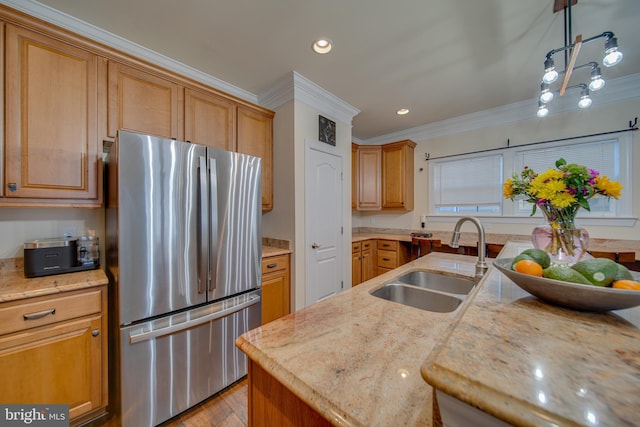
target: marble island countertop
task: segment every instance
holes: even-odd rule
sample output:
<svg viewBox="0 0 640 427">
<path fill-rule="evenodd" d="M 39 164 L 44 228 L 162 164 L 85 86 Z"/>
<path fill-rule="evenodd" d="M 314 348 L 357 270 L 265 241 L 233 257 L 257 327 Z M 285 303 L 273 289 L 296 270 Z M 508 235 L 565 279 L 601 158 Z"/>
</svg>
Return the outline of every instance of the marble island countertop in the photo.
<svg viewBox="0 0 640 427">
<path fill-rule="evenodd" d="M 510 424 L 522 426 L 611 426 L 640 425 L 640 308 L 604 313 L 580 312 L 546 304 L 519 288 L 496 269 L 491 268 L 459 308 L 452 313 L 442 314 L 424 311 L 376 298 L 369 293 L 397 276 L 413 270 L 433 270 L 455 275 L 473 276 L 476 258 L 449 253 L 433 253 L 339 294 L 249 332 L 235 342 L 252 359 L 301 399 L 335 425 L 370 426 L 406 425 L 411 426 L 431 426 L 433 421 L 433 387 Z M 501 257 L 511 257 L 530 246 L 530 242 L 508 242 Z"/>
<path fill-rule="evenodd" d="M 521 426 L 640 426 L 640 308 L 603 313 L 580 312 L 547 304 L 523 291 L 496 269 L 491 268 L 455 327 L 425 362 L 421 370 L 425 380 L 436 388 L 464 402 L 511 424 Z M 501 257 L 512 257 L 531 244 L 513 242 L 504 247 Z"/>
<path fill-rule="evenodd" d="M 244 334 L 235 342 L 248 356 L 319 413 L 336 425 L 369 426 L 403 425 L 412 426 L 432 426 L 432 389 L 420 375 L 421 364 L 446 332 L 462 309 L 464 304 L 452 313 L 434 313 L 391 302 L 372 296 L 370 292 L 397 276 L 416 269 L 441 271 L 447 274 L 473 277 L 476 257 L 437 253 L 419 259 L 355 287 Z"/>
</svg>

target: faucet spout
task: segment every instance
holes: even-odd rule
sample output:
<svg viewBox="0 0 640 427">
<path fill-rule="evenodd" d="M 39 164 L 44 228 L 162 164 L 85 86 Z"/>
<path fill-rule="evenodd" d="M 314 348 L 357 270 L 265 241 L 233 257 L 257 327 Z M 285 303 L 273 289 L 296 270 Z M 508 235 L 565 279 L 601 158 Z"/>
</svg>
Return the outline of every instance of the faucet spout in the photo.
<svg viewBox="0 0 640 427">
<path fill-rule="evenodd" d="M 472 222 L 476 226 L 478 234 L 478 260 L 475 267 L 475 276 L 481 279 L 488 269 L 488 265 L 485 260 L 486 256 L 485 233 L 484 229 L 480 221 L 475 217 L 462 217 L 455 225 L 451 241 L 450 246 L 457 249 L 459 246 L 460 231 L 462 224 L 468 221 Z"/>
</svg>

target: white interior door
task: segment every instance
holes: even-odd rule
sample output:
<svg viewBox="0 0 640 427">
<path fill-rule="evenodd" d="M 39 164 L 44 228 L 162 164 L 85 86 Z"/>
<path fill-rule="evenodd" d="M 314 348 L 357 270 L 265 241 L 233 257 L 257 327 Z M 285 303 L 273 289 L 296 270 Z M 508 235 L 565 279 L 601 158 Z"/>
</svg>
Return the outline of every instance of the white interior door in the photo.
<svg viewBox="0 0 640 427">
<path fill-rule="evenodd" d="M 305 303 L 309 305 L 338 292 L 343 288 L 343 279 L 342 216 L 342 199 L 343 195 L 342 174 L 342 157 L 337 153 L 331 153 L 332 147 L 325 144 L 308 142 L 306 146 L 305 213 L 306 248 Z"/>
</svg>

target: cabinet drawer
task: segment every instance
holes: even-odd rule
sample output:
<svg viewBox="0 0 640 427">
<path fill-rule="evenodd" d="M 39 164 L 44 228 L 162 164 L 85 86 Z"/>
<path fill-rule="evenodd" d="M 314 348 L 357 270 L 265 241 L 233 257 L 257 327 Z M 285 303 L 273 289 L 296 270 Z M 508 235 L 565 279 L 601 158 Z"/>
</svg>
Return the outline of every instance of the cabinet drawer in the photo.
<svg viewBox="0 0 640 427">
<path fill-rule="evenodd" d="M 377 266 L 379 267 L 388 268 L 392 269 L 397 267 L 397 255 L 396 251 L 384 250 L 377 250 Z"/>
<path fill-rule="evenodd" d="M 378 240 L 377 243 L 377 248 L 383 250 L 391 250 L 396 251 L 398 248 L 398 243 L 397 241 L 389 240 Z"/>
<path fill-rule="evenodd" d="M 35 298 L 7 304 L 0 306 L 0 335 L 37 327 L 96 313 L 101 312 L 101 289 L 87 291 L 71 294 Z"/>
<path fill-rule="evenodd" d="M 355 242 L 353 243 L 352 244 L 352 253 L 355 253 L 360 251 L 362 246 L 362 242 Z"/>
<path fill-rule="evenodd" d="M 264 258 L 262 261 L 262 273 L 263 275 L 271 272 L 284 270 L 284 269 L 288 268 L 288 264 L 289 264 L 287 255 L 283 255 L 281 256 L 276 256 Z"/>
</svg>

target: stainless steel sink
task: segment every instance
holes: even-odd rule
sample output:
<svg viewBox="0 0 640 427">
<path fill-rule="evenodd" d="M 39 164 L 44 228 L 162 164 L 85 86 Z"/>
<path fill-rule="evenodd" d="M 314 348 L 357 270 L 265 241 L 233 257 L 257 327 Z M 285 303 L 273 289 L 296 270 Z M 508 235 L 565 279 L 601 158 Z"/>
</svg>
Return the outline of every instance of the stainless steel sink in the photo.
<svg viewBox="0 0 640 427">
<path fill-rule="evenodd" d="M 387 283 L 402 283 L 432 290 L 460 295 L 467 295 L 474 287 L 476 281 L 470 278 L 466 278 L 450 276 L 426 271 L 413 271 L 397 278 Z"/>
<path fill-rule="evenodd" d="M 462 303 L 462 299 L 454 296 L 432 291 L 426 289 L 398 283 L 389 283 L 378 289 L 371 292 L 372 295 L 386 300 L 410 306 L 427 311 L 442 313 L 446 313 L 454 311 Z"/>
</svg>

